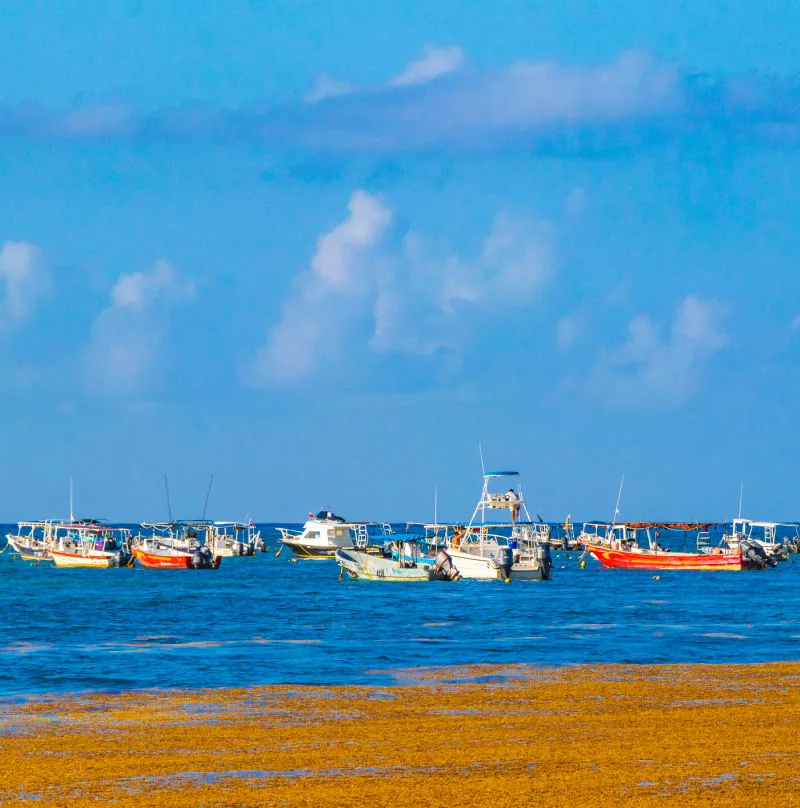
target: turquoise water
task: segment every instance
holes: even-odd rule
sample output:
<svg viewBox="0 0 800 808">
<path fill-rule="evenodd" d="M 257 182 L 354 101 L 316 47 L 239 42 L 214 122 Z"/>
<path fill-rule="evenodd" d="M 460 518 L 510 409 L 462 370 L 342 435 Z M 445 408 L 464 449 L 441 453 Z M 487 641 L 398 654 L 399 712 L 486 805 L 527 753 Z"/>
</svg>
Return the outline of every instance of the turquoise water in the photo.
<svg viewBox="0 0 800 808">
<path fill-rule="evenodd" d="M 526 663 L 550 665 L 596 662 L 747 662 L 800 659 L 800 555 L 765 572 L 719 573 L 662 572 L 656 581 L 651 573 L 602 569 L 592 560 L 580 570 L 577 553 L 554 552 L 554 577 L 551 582 L 461 582 L 399 585 L 338 580 L 338 567 L 334 561 L 292 561 L 288 550 L 274 558 L 275 530 L 266 526 L 262 531 L 274 549 L 251 558 L 225 559 L 219 571 L 70 570 L 12 560 L 11 550 L 0 556 L 0 586 L 5 604 L 0 630 L 0 695 L 106 689 L 238 686 L 262 683 L 390 683 L 401 668 L 474 663 Z"/>
</svg>

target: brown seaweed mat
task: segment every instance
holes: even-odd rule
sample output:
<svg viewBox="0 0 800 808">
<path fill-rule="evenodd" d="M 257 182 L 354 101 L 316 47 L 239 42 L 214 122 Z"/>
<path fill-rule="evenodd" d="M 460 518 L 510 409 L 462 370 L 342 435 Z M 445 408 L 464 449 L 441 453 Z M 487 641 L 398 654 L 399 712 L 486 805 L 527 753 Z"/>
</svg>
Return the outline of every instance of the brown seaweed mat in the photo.
<svg viewBox="0 0 800 808">
<path fill-rule="evenodd" d="M 396 672 L 405 684 L 388 687 L 261 687 L 246 689 L 34 697 L 0 707 L 0 804 L 20 806 L 261 806 L 518 806 L 699 805 L 752 806 L 800 805 L 800 663 L 728 666 L 583 666 L 555 669 L 492 667 Z"/>
</svg>

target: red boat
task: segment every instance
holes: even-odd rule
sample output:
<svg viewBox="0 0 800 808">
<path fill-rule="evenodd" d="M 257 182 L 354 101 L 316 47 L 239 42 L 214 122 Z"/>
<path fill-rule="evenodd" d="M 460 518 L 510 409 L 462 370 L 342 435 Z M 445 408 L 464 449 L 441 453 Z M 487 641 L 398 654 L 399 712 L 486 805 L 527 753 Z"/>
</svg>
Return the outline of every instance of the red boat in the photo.
<svg viewBox="0 0 800 808">
<path fill-rule="evenodd" d="M 141 526 L 153 530 L 152 535 L 141 537 L 132 545 L 131 552 L 142 567 L 150 569 L 218 569 L 221 563 L 221 557 L 214 554 L 207 544 L 202 542 L 202 535 L 208 532 L 208 522 L 176 522 Z"/>
<path fill-rule="evenodd" d="M 716 552 L 717 548 L 708 553 L 674 552 L 663 550 L 644 549 L 630 550 L 614 549 L 610 547 L 586 544 L 585 549 L 590 553 L 605 567 L 616 568 L 655 570 L 740 570 L 750 568 L 750 564 L 743 559 L 741 550 L 722 551 Z"/>
</svg>

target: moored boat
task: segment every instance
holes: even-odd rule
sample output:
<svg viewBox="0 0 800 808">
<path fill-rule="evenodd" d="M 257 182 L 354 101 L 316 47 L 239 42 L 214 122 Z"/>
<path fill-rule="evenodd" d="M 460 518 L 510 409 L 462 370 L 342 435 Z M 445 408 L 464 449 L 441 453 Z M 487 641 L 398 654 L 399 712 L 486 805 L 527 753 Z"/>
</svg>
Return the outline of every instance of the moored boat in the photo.
<svg viewBox="0 0 800 808">
<path fill-rule="evenodd" d="M 13 534 L 6 534 L 7 546 L 11 547 L 17 557 L 23 560 L 36 562 L 51 559 L 51 549 L 55 541 L 55 531 L 54 526 L 57 522 L 50 520 L 40 521 L 18 522 L 17 533 Z"/>
<path fill-rule="evenodd" d="M 738 517 L 732 520 L 730 530 L 725 532 L 723 542 L 732 548 L 738 547 L 742 541 L 754 542 L 763 548 L 766 553 L 779 561 L 786 560 L 791 553 L 797 551 L 800 541 L 798 534 L 798 525 L 794 523 L 789 523 L 758 521 Z"/>
<path fill-rule="evenodd" d="M 548 526 L 532 522 L 525 503 L 519 472 L 514 471 L 484 472 L 482 493 L 469 524 L 450 538 L 447 551 L 463 578 L 518 580 L 551 579 L 552 569 Z M 486 522 L 487 510 L 509 510 L 510 522 Z M 510 480 L 517 483 L 517 490 L 510 488 L 505 492 L 491 491 L 496 480 Z M 524 514 L 526 521 L 519 521 L 519 517 Z"/>
<path fill-rule="evenodd" d="M 201 520 L 193 521 L 173 521 L 168 523 L 142 524 L 140 528 L 151 531 L 147 536 L 141 534 L 132 541 L 132 554 L 142 567 L 149 569 L 218 569 L 221 563 L 221 556 L 215 554 L 205 542 L 212 523 Z"/>
<path fill-rule="evenodd" d="M 57 567 L 88 568 L 105 568 L 130 566 L 132 558 L 129 545 L 130 531 L 123 528 L 114 528 L 97 520 L 85 519 L 56 525 L 55 534 L 55 542 L 50 551 L 52 560 Z"/>
<path fill-rule="evenodd" d="M 276 528 L 281 536 L 280 541 L 282 546 L 289 547 L 299 559 L 334 559 L 337 550 L 358 547 L 367 548 L 392 538 L 391 526 L 368 522 L 350 522 L 330 511 L 320 511 L 315 515 L 309 512 L 309 518 L 300 531 L 282 527 Z"/>
<path fill-rule="evenodd" d="M 585 551 L 595 557 L 603 566 L 613 568 L 655 570 L 722 570 L 735 571 L 749 569 L 762 569 L 777 564 L 757 543 L 742 540 L 734 549 L 722 545 L 710 546 L 708 528 L 713 524 L 650 522 L 609 524 L 602 544 L 584 540 Z M 696 551 L 674 551 L 661 545 L 658 540 L 663 531 L 676 531 L 685 532 L 696 531 Z M 646 539 L 646 546 L 642 546 L 639 542 L 643 535 Z"/>
<path fill-rule="evenodd" d="M 244 523 L 215 521 L 212 526 L 208 536 L 207 543 L 213 554 L 220 557 L 254 556 L 257 549 L 266 549 L 261 534 L 252 522 Z"/>
<path fill-rule="evenodd" d="M 385 554 L 378 555 L 364 547 L 356 547 L 337 550 L 335 557 L 342 570 L 355 580 L 367 580 L 403 582 L 419 582 L 437 580 L 457 581 L 461 577 L 458 570 L 453 566 L 451 559 L 445 550 L 440 551 L 432 563 L 420 563 L 417 539 L 406 538 L 393 542 L 394 547 L 387 548 Z"/>
</svg>

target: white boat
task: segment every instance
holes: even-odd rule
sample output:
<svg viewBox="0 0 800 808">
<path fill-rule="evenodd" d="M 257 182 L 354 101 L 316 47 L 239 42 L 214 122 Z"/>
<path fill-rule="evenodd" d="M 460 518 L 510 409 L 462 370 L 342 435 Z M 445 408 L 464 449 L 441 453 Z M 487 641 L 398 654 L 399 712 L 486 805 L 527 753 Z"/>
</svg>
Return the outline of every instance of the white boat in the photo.
<svg viewBox="0 0 800 808">
<path fill-rule="evenodd" d="M 207 542 L 214 555 L 221 557 L 254 556 L 257 549 L 264 549 L 264 544 L 260 533 L 252 522 L 245 523 L 216 521 L 209 532 Z"/>
<path fill-rule="evenodd" d="M 372 543 L 384 540 L 391 537 L 391 527 L 387 525 L 380 526 L 378 534 L 375 534 L 376 523 L 358 522 L 348 522 L 343 518 L 329 511 L 321 511 L 315 515 L 310 513 L 308 520 L 300 531 L 281 527 L 277 528 L 281 536 L 280 541 L 282 545 L 290 548 L 298 558 L 325 559 L 334 559 L 337 550 L 355 547 L 367 548 Z"/>
<path fill-rule="evenodd" d="M 16 555 L 23 560 L 37 562 L 51 559 L 51 549 L 55 542 L 55 527 L 58 523 L 53 520 L 19 522 L 16 534 L 6 534 L 7 546 L 10 546 Z"/>
<path fill-rule="evenodd" d="M 723 537 L 723 542 L 732 548 L 739 547 L 742 541 L 753 542 L 763 548 L 765 552 L 779 560 L 785 560 L 796 548 L 800 539 L 797 532 L 798 525 L 791 523 L 756 521 L 738 517 L 732 520 L 730 532 L 726 531 Z M 778 539 L 779 528 L 787 528 L 782 532 L 786 535 Z M 792 530 L 795 535 L 788 535 Z"/>
<path fill-rule="evenodd" d="M 463 578 L 515 580 L 549 579 L 552 574 L 552 564 L 547 526 L 531 522 L 523 494 L 519 472 L 514 471 L 484 472 L 482 493 L 469 524 L 450 538 L 447 553 Z M 508 510 L 511 518 L 509 522 L 486 522 L 486 513 L 493 510 Z M 511 488 L 506 492 L 493 492 L 490 487 L 500 479 L 515 482 L 518 490 Z M 524 513 L 526 521 L 518 521 L 518 517 Z"/>
<path fill-rule="evenodd" d="M 59 523 L 55 525 L 55 542 L 50 551 L 52 560 L 57 567 L 100 568 L 123 567 L 130 565 L 132 558 L 130 550 L 130 531 L 122 528 L 114 528 L 107 524 L 88 519 L 74 521 L 70 523 Z"/>
<path fill-rule="evenodd" d="M 395 547 L 387 548 L 386 554 L 378 555 L 362 547 L 356 547 L 337 550 L 335 556 L 343 572 L 347 573 L 352 579 L 403 582 L 419 582 L 437 580 L 457 581 L 462 576 L 453 565 L 449 556 L 445 551 L 440 551 L 433 563 L 421 563 L 418 557 L 417 541 L 406 538 L 394 542 Z"/>
</svg>

